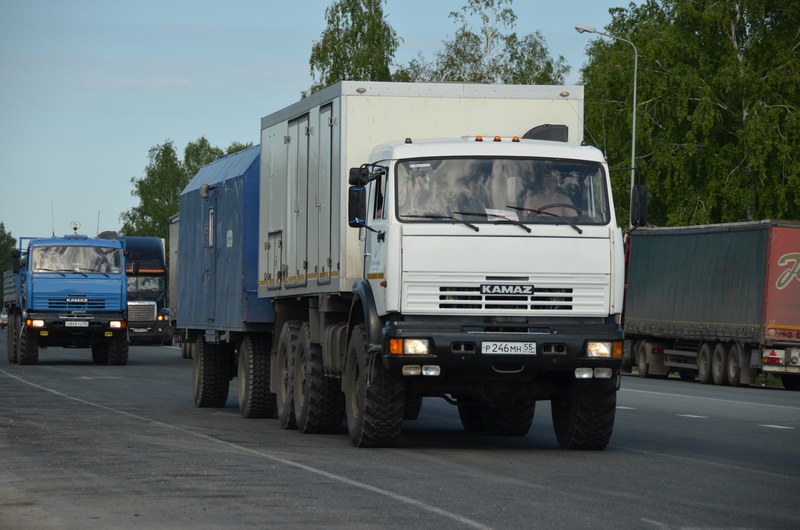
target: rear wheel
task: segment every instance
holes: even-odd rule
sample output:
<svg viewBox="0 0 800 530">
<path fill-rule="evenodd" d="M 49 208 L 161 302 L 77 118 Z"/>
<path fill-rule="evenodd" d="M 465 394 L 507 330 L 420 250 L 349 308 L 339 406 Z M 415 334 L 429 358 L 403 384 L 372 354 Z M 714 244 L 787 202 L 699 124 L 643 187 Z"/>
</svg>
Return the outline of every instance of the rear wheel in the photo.
<svg viewBox="0 0 800 530">
<path fill-rule="evenodd" d="M 643 378 L 647 378 L 649 373 L 649 367 L 646 361 L 646 341 L 640 341 L 636 343 L 636 361 L 638 368 L 638 372 L 639 376 Z"/>
<path fill-rule="evenodd" d="M 38 336 L 36 335 L 36 331 L 23 326 L 21 331 L 18 348 L 18 362 L 22 365 L 34 365 L 38 363 L 38 357 L 39 349 Z"/>
<path fill-rule="evenodd" d="M 280 333 L 277 351 L 278 375 L 278 387 L 276 393 L 276 405 L 278 418 L 282 429 L 296 429 L 297 427 L 294 409 L 293 396 L 294 365 L 299 337 L 300 321 L 287 321 L 283 326 Z"/>
<path fill-rule="evenodd" d="M 8 316 L 7 337 L 7 344 L 8 352 L 7 354 L 9 363 L 17 363 L 18 361 L 19 340 L 20 326 L 20 319 L 16 313 L 11 312 Z"/>
<path fill-rule="evenodd" d="M 743 359 L 739 345 L 735 344 L 729 349 L 726 369 L 727 379 L 730 386 L 741 386 L 741 367 Z"/>
<path fill-rule="evenodd" d="M 712 356 L 711 369 L 712 379 L 715 385 L 728 385 L 728 377 L 727 373 L 728 363 L 728 347 L 722 343 L 718 343 L 715 347 Z"/>
<path fill-rule="evenodd" d="M 324 368 L 321 347 L 311 343 L 309 323 L 303 323 L 300 330 L 300 337 L 294 370 L 293 401 L 297 427 L 300 432 L 313 434 L 318 433 L 333 433 L 338 432 L 344 417 L 344 395 L 341 391 L 341 383 L 338 378 L 326 376 Z"/>
<path fill-rule="evenodd" d="M 193 396 L 197 407 L 225 407 L 229 391 L 229 365 L 228 360 L 217 344 L 207 343 L 202 335 L 197 338 L 193 363 Z"/>
<path fill-rule="evenodd" d="M 239 410 L 245 418 L 267 418 L 275 416 L 276 406 L 275 394 L 271 393 L 269 389 L 270 358 L 269 341 L 266 337 L 259 335 L 246 335 L 243 339 L 239 348 L 237 381 L 238 387 Z"/>
<path fill-rule="evenodd" d="M 551 409 L 555 433 L 560 446 L 565 449 L 600 450 L 608 444 L 613 430 L 616 406 L 616 377 L 606 380 L 579 380 L 569 377 L 551 400 Z"/>
<path fill-rule="evenodd" d="M 362 323 L 354 329 L 349 343 L 344 378 L 347 426 L 351 441 L 356 447 L 389 447 L 397 444 L 402 428 L 404 400 L 403 380 L 399 375 L 384 368 L 383 364 L 368 351 L 365 328 Z"/>
<path fill-rule="evenodd" d="M 710 343 L 703 343 L 698 353 L 697 358 L 698 380 L 705 385 L 711 382 L 711 363 L 713 351 Z"/>
</svg>

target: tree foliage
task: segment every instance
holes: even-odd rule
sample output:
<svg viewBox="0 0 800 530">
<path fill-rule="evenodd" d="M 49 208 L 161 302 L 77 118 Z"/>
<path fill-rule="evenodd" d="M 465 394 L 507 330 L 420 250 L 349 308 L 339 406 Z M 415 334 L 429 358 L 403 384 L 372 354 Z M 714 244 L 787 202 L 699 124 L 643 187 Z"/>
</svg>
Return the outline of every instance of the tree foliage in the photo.
<svg viewBox="0 0 800 530">
<path fill-rule="evenodd" d="M 604 32 L 631 40 L 639 49 L 636 166 L 650 189 L 650 223 L 666 225 L 697 224 L 768 218 L 797 218 L 800 207 L 800 37 L 800 3 L 771 0 L 648 0 L 637 6 L 611 10 L 612 21 Z M 582 72 L 586 90 L 586 135 L 604 147 L 611 164 L 624 164 L 630 152 L 633 51 L 628 44 L 600 37 L 588 45 L 589 62 Z M 624 170 L 612 176 L 620 219 L 627 217 L 628 175 Z"/>
<path fill-rule="evenodd" d="M 134 187 L 131 194 L 139 198 L 140 204 L 119 216 L 123 224 L 121 232 L 126 235 L 144 235 L 168 238 L 169 218 L 179 211 L 179 197 L 181 192 L 196 173 L 205 165 L 217 159 L 225 153 L 221 148 L 212 146 L 205 137 L 200 137 L 197 141 L 188 143 L 184 151 L 183 161 L 178 158 L 178 154 L 172 141 L 168 140 L 163 144 L 151 148 L 148 154 L 149 163 L 145 169 L 145 177 L 130 179 Z M 227 153 L 231 153 L 253 145 L 235 142 L 228 148 Z"/>
<path fill-rule="evenodd" d="M 0 222 L 0 272 L 12 269 L 13 264 L 11 256 L 11 252 L 16 248 L 16 239 L 12 236 L 10 232 L 7 232 L 4 223 Z"/>
<path fill-rule="evenodd" d="M 444 81 L 516 84 L 563 84 L 565 76 L 570 70 L 562 56 L 554 59 L 550 56 L 544 37 L 539 31 L 520 37 L 513 31 L 517 18 L 511 7 L 512 0 L 467 0 L 460 10 L 451 12 L 449 16 L 458 26 L 454 37 L 443 40 L 443 47 L 436 51 L 432 60 L 426 60 L 421 53 L 407 65 L 401 66 L 393 77 L 395 81 Z M 474 21 L 480 25 L 477 29 L 473 26 Z"/>
<path fill-rule="evenodd" d="M 386 0 L 336 0 L 326 10 L 327 27 L 322 33 L 319 41 L 314 42 L 309 62 L 312 77 L 315 81 L 310 89 L 311 93 L 342 80 L 391 81 L 390 65 L 401 40 L 384 16 L 382 4 Z"/>
</svg>

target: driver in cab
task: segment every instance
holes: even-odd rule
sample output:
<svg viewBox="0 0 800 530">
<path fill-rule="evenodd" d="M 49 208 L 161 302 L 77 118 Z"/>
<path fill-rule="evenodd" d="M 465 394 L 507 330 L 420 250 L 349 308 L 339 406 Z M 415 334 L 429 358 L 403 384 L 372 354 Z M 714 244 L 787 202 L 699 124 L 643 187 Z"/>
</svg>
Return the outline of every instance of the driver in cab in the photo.
<svg viewBox="0 0 800 530">
<path fill-rule="evenodd" d="M 560 175 L 558 171 L 552 168 L 547 168 L 540 175 L 538 179 L 538 191 L 528 194 L 523 206 L 525 210 L 524 213 L 529 216 L 538 215 L 537 210 L 560 216 L 568 216 L 575 215 L 575 210 L 569 197 L 560 191 L 559 187 L 560 179 Z"/>
</svg>

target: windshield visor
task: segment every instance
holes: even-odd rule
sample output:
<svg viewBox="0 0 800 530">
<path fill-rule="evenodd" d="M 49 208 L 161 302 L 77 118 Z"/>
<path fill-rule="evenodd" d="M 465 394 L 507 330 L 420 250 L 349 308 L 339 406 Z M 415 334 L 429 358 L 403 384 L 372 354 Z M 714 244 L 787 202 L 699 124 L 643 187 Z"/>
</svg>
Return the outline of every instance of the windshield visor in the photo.
<svg viewBox="0 0 800 530">
<path fill-rule="evenodd" d="M 400 161 L 396 165 L 397 215 L 399 220 L 405 222 L 452 222 L 453 218 L 475 223 L 511 220 L 529 223 L 556 223 L 562 220 L 584 224 L 607 224 L 610 218 L 605 171 L 600 163 L 581 161 L 522 158 L 437 158 Z"/>
<path fill-rule="evenodd" d="M 106 273 L 119 274 L 121 270 L 121 253 L 119 248 L 86 246 L 60 245 L 38 246 L 32 249 L 31 254 L 32 272 L 42 272 L 77 273 Z"/>
</svg>

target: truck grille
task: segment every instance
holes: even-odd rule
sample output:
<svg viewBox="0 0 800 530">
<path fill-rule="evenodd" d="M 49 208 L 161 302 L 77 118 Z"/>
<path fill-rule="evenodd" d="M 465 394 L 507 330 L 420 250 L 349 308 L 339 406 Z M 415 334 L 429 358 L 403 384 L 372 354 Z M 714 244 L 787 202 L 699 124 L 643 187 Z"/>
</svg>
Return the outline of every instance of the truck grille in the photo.
<svg viewBox="0 0 800 530">
<path fill-rule="evenodd" d="M 550 314 L 555 315 L 590 316 L 607 314 L 610 294 L 609 277 L 603 274 L 531 278 L 519 285 L 532 285 L 532 291 L 526 294 L 508 293 L 486 293 L 481 291 L 481 284 L 492 283 L 484 277 L 449 279 L 446 274 L 420 274 L 407 274 L 408 281 L 403 290 L 403 311 L 409 314 L 485 314 L 530 316 Z"/>
<path fill-rule="evenodd" d="M 128 302 L 128 321 L 155 321 L 157 309 L 155 302 Z"/>
<path fill-rule="evenodd" d="M 107 309 L 107 300 L 100 298 L 91 298 L 84 295 L 68 295 L 67 297 L 49 298 L 47 302 L 47 308 L 53 310 L 80 311 L 98 311 Z"/>
</svg>

